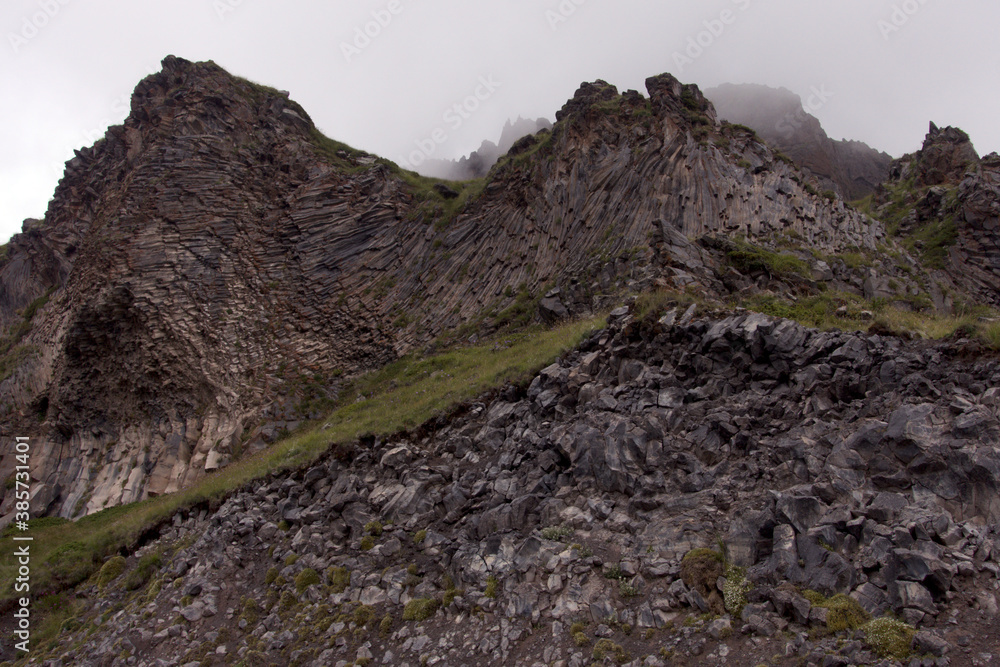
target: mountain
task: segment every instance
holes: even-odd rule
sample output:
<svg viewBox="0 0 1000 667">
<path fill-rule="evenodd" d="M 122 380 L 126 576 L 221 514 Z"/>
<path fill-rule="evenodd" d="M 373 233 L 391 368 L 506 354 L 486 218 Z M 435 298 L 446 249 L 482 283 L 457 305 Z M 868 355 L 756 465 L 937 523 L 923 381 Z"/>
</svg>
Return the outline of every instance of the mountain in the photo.
<svg viewBox="0 0 1000 667">
<path fill-rule="evenodd" d="M 845 199 L 851 201 L 866 197 L 887 178 L 891 157 L 868 146 L 862 142 L 830 139 L 816 117 L 806 111 L 801 98 L 787 89 L 750 84 L 725 84 L 704 93 L 715 105 L 720 118 L 752 128 L 773 147 L 787 155 L 813 179 L 820 190 L 832 190 Z M 818 108 L 826 102 L 828 93 L 820 89 L 810 99 L 810 109 Z"/>
<path fill-rule="evenodd" d="M 646 95 L 598 81 L 582 84 L 547 128 L 517 140 L 483 178 L 462 182 L 433 180 L 323 136 L 288 94 L 231 75 L 212 63 L 170 57 L 135 89 L 129 118 L 71 160 L 43 220 L 28 220 L 0 258 L 0 428 L 6 438 L 29 437 L 29 473 L 14 446 L 2 451 L 5 559 L 0 559 L 0 631 L 30 644 L 28 657 L 11 643 L 0 645 L 0 659 L 46 665 L 719 664 L 989 664 L 995 654 L 1000 580 L 1000 332 L 992 265 L 1000 219 L 996 155 L 979 158 L 963 131 L 933 126 L 921 149 L 892 163 L 888 177 L 863 203 L 848 205 L 749 128 L 725 123 L 701 90 L 664 73 L 646 80 Z M 30 569 L 14 555 L 29 542 Z"/>
<path fill-rule="evenodd" d="M 503 129 L 498 143 L 483 141 L 480 147 L 468 156 L 455 160 L 430 159 L 420 166 L 420 173 L 433 178 L 462 181 L 485 177 L 496 162 L 509 151 L 517 141 L 526 136 L 533 135 L 542 130 L 551 130 L 552 123 L 544 118 L 530 120 L 519 117 L 515 122 L 508 121 Z"/>
<path fill-rule="evenodd" d="M 35 436 L 39 505 L 67 517 L 176 490 L 320 413 L 316 407 L 335 398 L 344 378 L 381 365 L 458 327 L 486 333 L 541 304 L 548 319 L 602 309 L 619 289 L 676 285 L 718 290 L 746 288 L 731 270 L 724 286 L 707 255 L 687 239 L 719 234 L 771 239 L 776 233 L 807 240 L 818 251 L 876 247 L 885 234 L 881 224 L 805 189 L 797 172 L 752 135 L 717 124 L 714 110 L 694 86 L 684 86 L 668 75 L 648 80 L 649 98 L 601 83 L 585 84 L 560 112 L 555 128 L 519 140 L 484 180 L 451 189 L 321 136 L 304 110 L 281 93 L 234 77 L 211 63 L 192 63 L 173 57 L 135 89 L 129 119 L 70 161 L 44 219 L 10 241 L 0 273 L 0 314 L 8 328 L 1 399 L 8 429 Z"/>
</svg>

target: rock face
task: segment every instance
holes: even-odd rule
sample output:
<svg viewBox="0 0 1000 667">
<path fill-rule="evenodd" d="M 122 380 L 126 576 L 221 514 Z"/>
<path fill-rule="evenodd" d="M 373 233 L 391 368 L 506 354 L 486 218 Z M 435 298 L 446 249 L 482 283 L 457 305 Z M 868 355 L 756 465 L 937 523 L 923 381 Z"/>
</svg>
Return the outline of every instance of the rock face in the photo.
<svg viewBox="0 0 1000 667">
<path fill-rule="evenodd" d="M 38 509 L 68 517 L 178 489 L 312 415 L 311 401 L 337 395 L 338 378 L 377 366 L 466 322 L 488 327 L 507 307 L 559 290 L 544 310 L 556 318 L 602 307 L 616 290 L 666 284 L 722 286 L 701 263 L 680 271 L 662 249 L 690 245 L 684 238 L 740 233 L 757 240 L 784 231 L 823 253 L 855 247 L 874 249 L 885 236 L 881 224 L 802 188 L 800 174 L 755 138 L 717 123 L 714 110 L 697 89 L 664 75 L 647 80 L 649 98 L 600 83 L 585 84 L 560 112 L 555 127 L 518 141 L 476 192 L 462 184 L 437 189 L 383 160 L 331 141 L 317 132 L 305 111 L 278 91 L 233 77 L 214 65 L 167 57 L 161 71 L 138 84 L 128 120 L 71 160 L 43 222 L 32 222 L 12 241 L 0 268 L 0 315 L 7 329 L 0 388 L 4 433 L 33 436 Z M 0 511 L 9 512 L 14 498 L 6 497 Z"/>
<path fill-rule="evenodd" d="M 470 405 L 432 431 L 366 444 L 288 477 L 254 483 L 226 500 L 217 511 L 180 515 L 134 558 L 160 552 L 164 563 L 148 593 L 136 597 L 114 582 L 62 641 L 79 661 L 97 660 L 113 645 L 145 665 L 193 662 L 328 665 L 363 657 L 383 664 L 462 663 L 583 665 L 609 655 L 619 664 L 664 665 L 663 656 L 707 662 L 736 650 L 749 665 L 786 652 L 819 664 L 876 664 L 879 645 L 867 633 L 865 642 L 823 637 L 847 598 L 858 617 L 892 612 L 921 630 L 906 641 L 928 665 L 952 664 L 946 656 L 993 648 L 1000 581 L 1000 364 L 965 354 L 967 340 L 933 345 L 871 335 L 809 330 L 793 323 L 748 313 L 704 318 L 674 309 L 658 321 L 639 322 L 624 308 L 612 313 L 610 327 L 535 377 L 526 390 L 510 387 L 491 400 Z M 119 599 L 124 605 L 96 630 L 85 623 Z M 724 570 L 712 553 L 722 543 L 731 567 Z"/>
<path fill-rule="evenodd" d="M 806 111 L 799 96 L 787 90 L 748 84 L 740 85 L 726 84 L 707 91 L 706 95 L 713 103 L 722 119 L 751 127 L 772 146 L 789 156 L 808 174 L 815 178 L 820 188 L 832 190 L 847 200 L 857 200 L 870 195 L 888 176 L 891 157 L 858 141 L 834 141 L 828 136 L 816 117 Z M 825 101 L 820 90 L 810 103 L 820 105 Z"/>
</svg>

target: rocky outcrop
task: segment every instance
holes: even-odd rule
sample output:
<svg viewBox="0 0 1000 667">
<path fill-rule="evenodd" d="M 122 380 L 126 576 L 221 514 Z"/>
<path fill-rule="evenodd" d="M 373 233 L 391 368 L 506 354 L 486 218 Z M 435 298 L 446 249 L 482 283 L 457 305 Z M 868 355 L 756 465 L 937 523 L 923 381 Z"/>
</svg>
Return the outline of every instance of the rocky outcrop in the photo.
<svg viewBox="0 0 1000 667">
<path fill-rule="evenodd" d="M 807 112 L 800 97 L 786 89 L 747 84 L 739 85 L 725 84 L 705 92 L 720 114 L 720 118 L 752 128 L 773 147 L 787 155 L 808 174 L 815 179 L 818 187 L 823 190 L 832 190 L 848 201 L 861 199 L 871 194 L 888 176 L 891 157 L 870 147 L 862 142 L 845 140 L 835 141 L 829 137 L 816 117 Z M 827 91 L 819 89 L 810 100 L 811 108 L 817 108 L 826 102 Z"/>
<path fill-rule="evenodd" d="M 895 228 L 896 234 L 904 238 L 910 237 L 916 250 L 931 254 L 931 264 L 942 270 L 939 280 L 974 295 L 974 301 L 1000 305 L 1000 200 L 1000 158 L 994 153 L 980 159 L 966 133 L 955 127 L 939 128 L 932 122 L 921 149 L 893 162 L 889 179 L 875 194 L 876 213 Z"/>
<path fill-rule="evenodd" d="M 849 629 L 888 612 L 910 625 L 903 647 L 928 665 L 986 664 L 993 652 L 1000 578 L 1000 365 L 960 339 L 935 345 L 865 334 L 817 331 L 748 312 L 703 318 L 686 305 L 640 323 L 626 307 L 611 313 L 611 326 L 536 376 L 527 388 L 510 387 L 416 434 L 360 443 L 293 475 L 255 483 L 231 496 L 216 511 L 181 514 L 129 560 L 125 575 L 100 592 L 85 584 L 83 626 L 62 635 L 77 661 L 98 660 L 110 650 L 137 665 L 264 663 L 326 665 L 363 659 L 385 664 L 463 663 L 584 665 L 608 655 L 618 664 L 665 665 L 672 659 L 710 662 L 731 654 L 752 665 L 781 654 L 821 664 L 880 664 L 877 624 L 855 634 Z M 135 597 L 134 561 L 155 554 L 163 563 Z M 97 628 L 85 624 L 109 607 L 111 616 Z"/>
</svg>

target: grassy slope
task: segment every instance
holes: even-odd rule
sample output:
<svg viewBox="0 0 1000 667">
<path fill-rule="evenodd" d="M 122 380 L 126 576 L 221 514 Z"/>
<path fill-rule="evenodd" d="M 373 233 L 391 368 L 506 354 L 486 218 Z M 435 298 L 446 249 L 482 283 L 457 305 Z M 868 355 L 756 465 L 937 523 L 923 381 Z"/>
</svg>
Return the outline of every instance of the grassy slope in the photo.
<svg viewBox="0 0 1000 667">
<path fill-rule="evenodd" d="M 308 465 L 334 445 L 353 443 L 362 435 L 386 435 L 414 427 L 506 382 L 523 382 L 603 325 L 602 318 L 591 318 L 551 329 L 512 334 L 472 347 L 458 348 L 423 359 L 411 355 L 354 382 L 343 394 L 336 409 L 319 424 L 210 475 L 185 491 L 103 511 L 73 522 L 45 519 L 35 521 L 29 533 L 34 539 L 32 550 L 32 595 L 63 589 L 93 576 L 107 557 L 130 548 L 145 531 L 170 518 L 177 510 L 206 502 L 217 502 L 246 483 L 272 473 Z M 0 598 L 11 599 L 16 568 L 9 529 L 2 539 L 0 570 Z"/>
</svg>

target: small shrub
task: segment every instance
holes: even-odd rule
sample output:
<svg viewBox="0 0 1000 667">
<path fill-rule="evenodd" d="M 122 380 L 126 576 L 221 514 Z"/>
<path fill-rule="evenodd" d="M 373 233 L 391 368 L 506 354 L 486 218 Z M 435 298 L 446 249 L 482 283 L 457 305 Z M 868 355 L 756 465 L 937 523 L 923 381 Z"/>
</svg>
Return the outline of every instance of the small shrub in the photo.
<svg viewBox="0 0 1000 667">
<path fill-rule="evenodd" d="M 753 588 L 752 584 L 746 577 L 745 568 L 730 566 L 726 572 L 726 581 L 723 592 L 724 608 L 735 618 L 739 618 L 747 602 L 747 595 Z"/>
<path fill-rule="evenodd" d="M 97 583 L 98 587 L 103 589 L 105 587 L 123 573 L 126 565 L 126 559 L 119 555 L 112 558 L 105 562 L 98 574 Z"/>
<path fill-rule="evenodd" d="M 590 639 L 583 631 L 579 631 L 572 634 L 574 644 L 578 647 L 582 647 L 586 646 L 590 644 Z"/>
<path fill-rule="evenodd" d="M 427 538 L 427 530 L 421 529 L 414 534 L 413 541 L 416 546 L 420 544 Z"/>
<path fill-rule="evenodd" d="M 911 644 L 915 629 L 899 620 L 884 617 L 872 620 L 862 627 L 865 637 L 865 643 L 882 658 L 905 662 L 911 655 Z"/>
<path fill-rule="evenodd" d="M 623 664 L 629 661 L 629 655 L 622 646 L 605 638 L 598 641 L 595 646 L 592 655 L 593 659 L 599 662 L 604 660 L 608 656 L 618 664 Z"/>
<path fill-rule="evenodd" d="M 619 595 L 623 598 L 628 598 L 638 596 L 640 592 L 637 587 L 625 580 L 619 580 Z"/>
<path fill-rule="evenodd" d="M 815 591 L 807 590 L 802 594 L 815 606 L 828 609 L 827 629 L 832 632 L 839 632 L 845 630 L 852 630 L 860 628 L 870 620 L 870 616 L 860 604 L 852 598 L 844 594 L 838 594 L 829 599 Z"/>
<path fill-rule="evenodd" d="M 285 520 L 283 519 L 278 522 L 277 526 L 280 530 L 284 532 L 289 532 L 291 525 Z"/>
<path fill-rule="evenodd" d="M 375 544 L 374 538 L 370 535 L 365 535 L 361 540 L 360 545 L 360 549 L 364 551 L 368 551 L 374 548 Z"/>
<path fill-rule="evenodd" d="M 277 567 L 272 566 L 267 572 L 264 579 L 265 584 L 269 586 L 277 580 L 279 575 L 279 571 Z"/>
<path fill-rule="evenodd" d="M 620 563 L 614 563 L 606 567 L 603 572 L 603 576 L 608 579 L 616 579 L 620 580 L 626 577 L 621 567 Z"/>
<path fill-rule="evenodd" d="M 367 605 L 360 605 L 353 611 L 352 620 L 357 627 L 366 627 L 375 617 L 376 612 L 374 607 Z"/>
<path fill-rule="evenodd" d="M 377 537 L 381 536 L 383 532 L 383 525 L 380 521 L 374 520 L 364 525 L 364 530 L 370 535 Z"/>
<path fill-rule="evenodd" d="M 440 601 L 435 598 L 414 598 L 407 603 L 404 608 L 403 617 L 403 621 L 423 621 L 433 616 L 440 606 Z"/>
<path fill-rule="evenodd" d="M 582 558 L 589 558 L 594 555 L 592 549 L 587 546 L 575 543 L 570 547 L 577 551 L 578 555 Z"/>
<path fill-rule="evenodd" d="M 385 638 L 391 634 L 394 623 L 391 614 L 386 613 L 383 617 L 379 625 L 379 633 L 380 637 Z"/>
<path fill-rule="evenodd" d="M 300 594 L 306 590 L 309 586 L 321 583 L 320 582 L 320 576 L 313 568 L 304 568 L 295 578 L 295 585 L 296 589 Z"/>
<path fill-rule="evenodd" d="M 284 564 L 287 566 L 294 565 L 300 557 L 296 554 L 292 553 L 285 557 Z"/>
<path fill-rule="evenodd" d="M 495 576 L 489 575 L 487 579 L 487 584 L 484 593 L 485 597 L 495 599 L 498 593 L 499 581 Z"/>
<path fill-rule="evenodd" d="M 552 527 L 548 527 L 542 530 L 541 534 L 544 539 L 554 541 L 562 541 L 567 537 L 573 534 L 573 530 L 566 526 L 554 526 Z"/>
<path fill-rule="evenodd" d="M 449 606 L 454 601 L 455 597 L 462 595 L 464 593 L 464 589 L 450 588 L 445 591 L 442 597 L 442 605 L 445 607 Z"/>
</svg>

